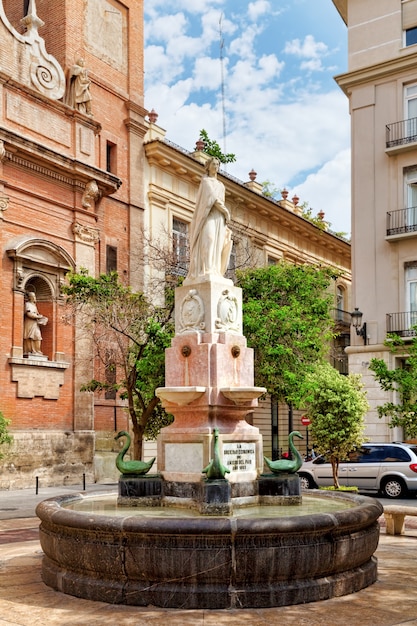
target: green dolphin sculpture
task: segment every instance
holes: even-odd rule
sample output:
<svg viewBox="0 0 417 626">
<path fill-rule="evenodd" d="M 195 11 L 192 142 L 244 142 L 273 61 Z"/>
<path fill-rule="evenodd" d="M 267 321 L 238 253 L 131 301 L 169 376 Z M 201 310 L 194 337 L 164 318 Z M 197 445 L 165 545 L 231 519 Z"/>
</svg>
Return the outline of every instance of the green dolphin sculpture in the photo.
<svg viewBox="0 0 417 626">
<path fill-rule="evenodd" d="M 207 479 L 212 480 L 224 479 L 226 473 L 230 473 L 230 469 L 223 465 L 220 458 L 219 444 L 218 440 L 219 432 L 218 428 L 214 428 L 213 431 L 214 437 L 214 441 L 213 458 L 207 466 L 201 472 L 205 474 Z"/>
</svg>

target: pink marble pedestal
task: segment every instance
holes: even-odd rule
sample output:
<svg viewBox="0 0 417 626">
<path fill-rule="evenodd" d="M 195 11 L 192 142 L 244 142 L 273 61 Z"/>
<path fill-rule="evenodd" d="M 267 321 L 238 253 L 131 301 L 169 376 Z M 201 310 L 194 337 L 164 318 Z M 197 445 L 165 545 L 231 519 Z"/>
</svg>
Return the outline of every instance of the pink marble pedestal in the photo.
<svg viewBox="0 0 417 626">
<path fill-rule="evenodd" d="M 257 399 L 266 389 L 254 387 L 253 362 L 253 350 L 247 347 L 245 338 L 241 333 L 242 321 L 241 290 L 233 286 L 229 280 L 220 279 L 178 288 L 176 292 L 176 334 L 170 347 L 166 351 L 166 387 L 157 389 L 156 393 L 160 397 L 165 409 L 175 417 L 173 424 L 163 429 L 158 438 L 158 468 L 165 481 L 180 482 L 198 482 L 204 477 L 202 470 L 213 457 L 213 428 L 219 428 L 219 446 L 223 464 L 231 470 L 226 478 L 232 483 L 243 483 L 255 481 L 263 468 L 262 438 L 258 429 L 248 423 L 247 418 L 257 405 Z"/>
</svg>

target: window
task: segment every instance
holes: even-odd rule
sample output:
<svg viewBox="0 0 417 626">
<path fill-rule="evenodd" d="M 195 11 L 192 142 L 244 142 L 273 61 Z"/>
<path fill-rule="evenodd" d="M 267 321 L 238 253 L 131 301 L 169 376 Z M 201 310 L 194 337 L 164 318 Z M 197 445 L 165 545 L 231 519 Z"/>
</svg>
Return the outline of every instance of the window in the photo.
<svg viewBox="0 0 417 626">
<path fill-rule="evenodd" d="M 117 271 L 117 248 L 113 246 L 107 244 L 106 249 L 106 273 L 108 274 L 114 271 Z"/>
<path fill-rule="evenodd" d="M 117 169 L 117 145 L 107 140 L 106 145 L 106 171 L 112 173 L 116 173 Z"/>
<path fill-rule="evenodd" d="M 417 0 L 403 0 L 402 5 L 402 25 L 404 33 L 405 46 L 409 46 L 413 45 L 417 43 Z"/>
<path fill-rule="evenodd" d="M 414 326 L 417 322 L 417 262 L 413 262 L 411 263 L 407 263 L 405 269 L 405 280 L 406 310 L 409 314 L 410 318 L 408 326 Z"/>
<path fill-rule="evenodd" d="M 116 367 L 115 363 L 111 359 L 111 354 L 108 350 L 106 356 L 106 360 L 105 375 L 106 383 L 111 386 L 111 387 L 105 391 L 105 400 L 116 400 L 116 388 L 112 386 L 116 385 Z"/>
<path fill-rule="evenodd" d="M 177 275 L 182 276 L 186 276 L 188 269 L 188 224 L 174 217 L 173 219 L 172 232 L 174 265 L 173 272 Z"/>
<path fill-rule="evenodd" d="M 414 27 L 406 30 L 405 33 L 406 42 L 406 46 L 410 46 L 416 44 L 417 44 L 417 27 Z"/>
<path fill-rule="evenodd" d="M 405 205 L 403 225 L 404 225 L 405 232 L 410 232 L 417 231 L 417 170 L 416 166 L 411 168 L 407 168 L 404 174 L 405 194 Z"/>
<path fill-rule="evenodd" d="M 406 87 L 405 90 L 405 113 L 404 113 L 406 121 L 406 134 L 407 138 L 411 139 L 417 137 L 417 85 L 414 84 Z"/>
</svg>

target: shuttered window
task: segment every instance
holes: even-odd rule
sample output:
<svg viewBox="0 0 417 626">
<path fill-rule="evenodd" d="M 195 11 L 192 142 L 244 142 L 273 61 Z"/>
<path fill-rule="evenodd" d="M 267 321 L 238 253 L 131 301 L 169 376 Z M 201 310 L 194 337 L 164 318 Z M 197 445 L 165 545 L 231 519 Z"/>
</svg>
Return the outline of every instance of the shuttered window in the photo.
<svg viewBox="0 0 417 626">
<path fill-rule="evenodd" d="M 412 28 L 417 27 L 417 0 L 407 0 L 402 3 L 402 18 L 403 30 L 407 30 Z"/>
</svg>

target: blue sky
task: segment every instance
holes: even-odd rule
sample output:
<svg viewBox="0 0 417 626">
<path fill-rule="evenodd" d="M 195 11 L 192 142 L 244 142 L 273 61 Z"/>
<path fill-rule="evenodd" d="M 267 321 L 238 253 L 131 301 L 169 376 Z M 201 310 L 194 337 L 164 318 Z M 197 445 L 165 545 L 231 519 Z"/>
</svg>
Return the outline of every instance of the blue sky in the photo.
<svg viewBox="0 0 417 626">
<path fill-rule="evenodd" d="M 256 169 L 258 182 L 269 181 L 278 189 L 287 188 L 291 197 L 295 193 L 312 208 L 314 214 L 322 210 L 333 231 L 350 233 L 350 123 L 347 99 L 332 77 L 347 70 L 347 29 L 330 0 L 165 0 L 145 0 L 145 107 L 159 113 L 158 124 L 164 128 L 168 139 L 188 150 L 193 151 L 201 129 L 205 129 L 211 139 L 217 140 L 224 151 L 235 153 L 237 161 L 226 166 L 228 173 L 247 182 L 249 170 Z M 223 64 L 219 61 L 221 40 Z"/>
</svg>

